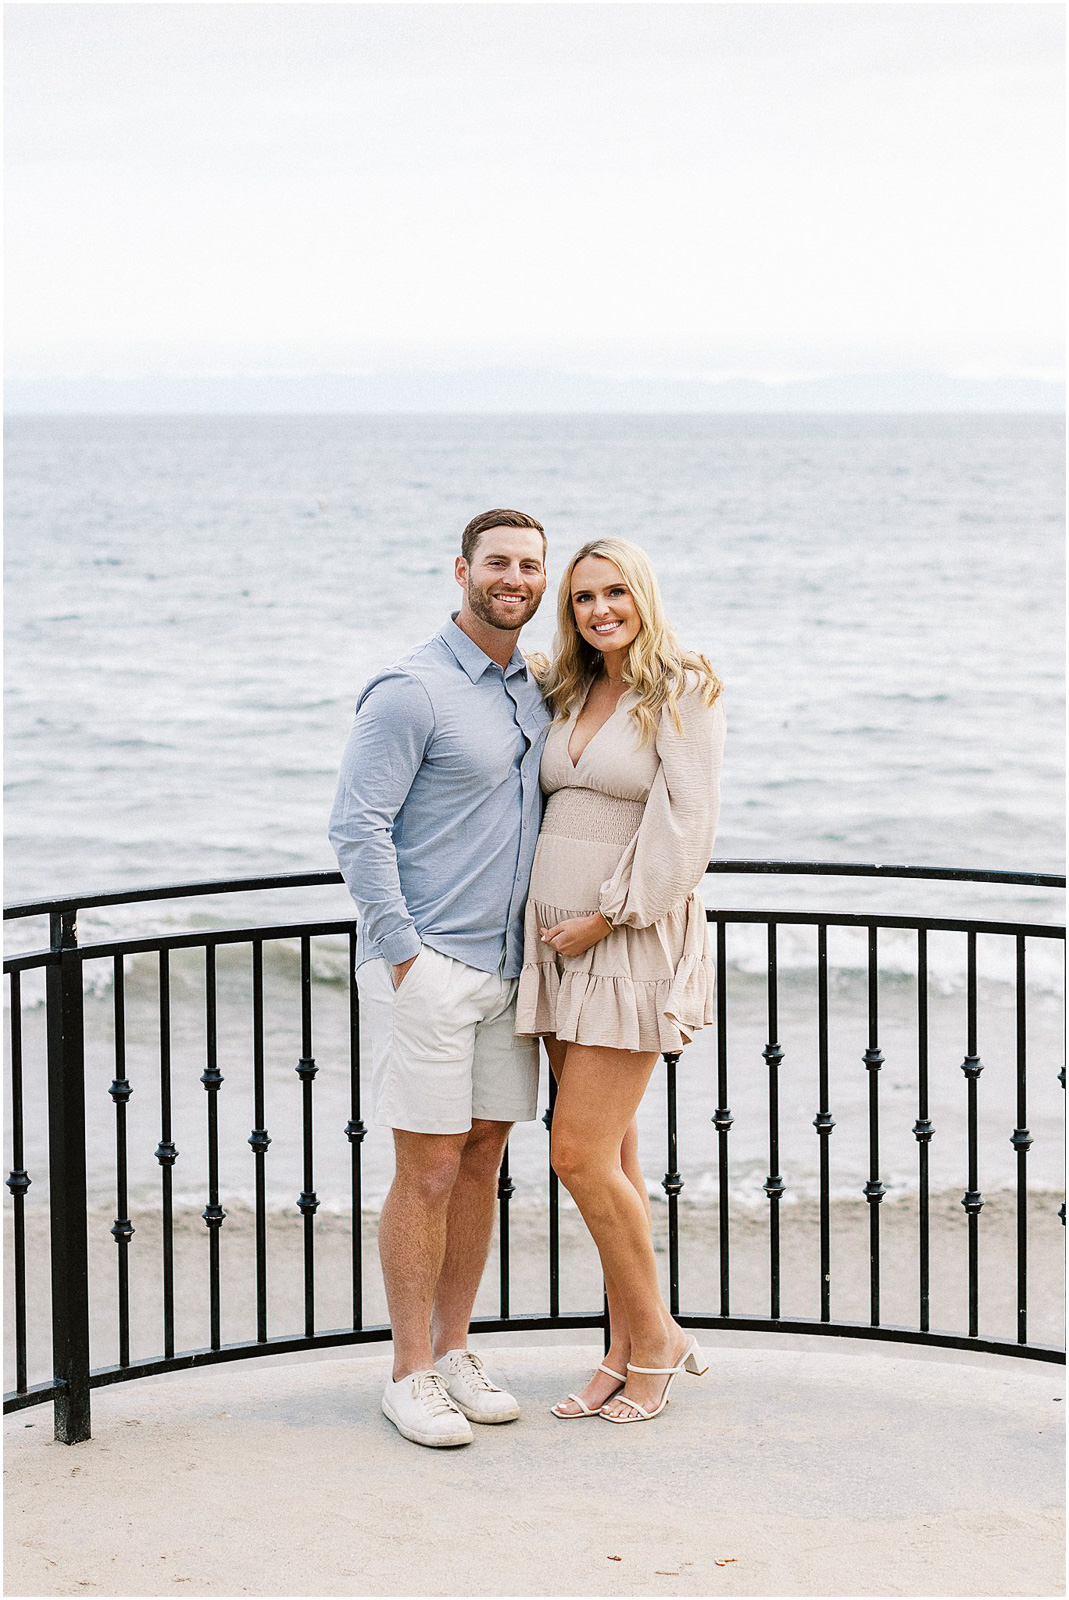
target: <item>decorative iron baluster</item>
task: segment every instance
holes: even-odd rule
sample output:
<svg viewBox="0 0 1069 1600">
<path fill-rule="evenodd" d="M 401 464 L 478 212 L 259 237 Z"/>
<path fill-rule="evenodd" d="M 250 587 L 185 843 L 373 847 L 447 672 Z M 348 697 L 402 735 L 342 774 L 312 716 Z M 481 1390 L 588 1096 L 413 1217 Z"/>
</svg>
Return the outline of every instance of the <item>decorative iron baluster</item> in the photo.
<svg viewBox="0 0 1069 1600">
<path fill-rule="evenodd" d="M 667 1085 L 666 1106 L 667 1136 L 667 1168 L 662 1185 L 667 1196 L 668 1220 L 670 1311 L 673 1318 L 679 1314 L 680 1306 L 679 1279 L 679 1236 L 678 1197 L 684 1185 L 678 1167 L 677 1108 L 677 1074 L 680 1052 L 663 1052 L 666 1068 Z"/>
<path fill-rule="evenodd" d="M 548 1104 L 542 1120 L 549 1136 L 548 1154 L 549 1230 L 549 1275 L 550 1317 L 557 1318 L 560 1314 L 560 1250 L 559 1227 L 559 1182 L 552 1166 L 552 1121 L 557 1089 L 555 1077 L 551 1069 L 548 1078 Z"/>
<path fill-rule="evenodd" d="M 115 1106 L 116 1134 L 116 1218 L 110 1231 L 117 1244 L 119 1367 L 127 1367 L 130 1363 L 129 1284 L 128 1248 L 135 1230 L 128 1214 L 128 1189 L 126 1105 L 133 1091 L 126 1074 L 124 959 L 120 954 L 113 957 L 113 997 L 115 1076 L 109 1091 Z"/>
<path fill-rule="evenodd" d="M 1016 1206 L 1017 1240 L 1017 1339 L 1020 1344 L 1027 1343 L 1027 1159 L 1032 1140 L 1027 1125 L 1027 1098 L 1026 939 L 1019 935 L 1016 940 L 1016 1124 L 1010 1141 L 1016 1153 L 1017 1181 Z"/>
<path fill-rule="evenodd" d="M 350 1075 L 350 1118 L 344 1130 L 350 1147 L 351 1175 L 351 1256 L 352 1324 L 354 1330 L 361 1330 L 363 1321 L 362 1292 L 362 1194 L 361 1147 L 367 1131 L 361 1118 L 360 1085 L 360 1043 L 359 1002 L 355 971 L 356 934 L 354 928 L 348 933 L 349 985 L 349 1053 Z"/>
<path fill-rule="evenodd" d="M 208 1201 L 202 1214 L 209 1233 L 210 1344 L 213 1351 L 221 1347 L 220 1237 L 220 1230 L 226 1214 L 219 1201 L 218 1093 L 224 1080 L 218 1066 L 217 1045 L 216 953 L 214 945 L 208 944 L 205 949 L 206 1066 L 200 1080 L 207 1094 L 208 1166 Z"/>
<path fill-rule="evenodd" d="M 1064 1094 L 1066 1083 L 1066 1069 L 1064 1063 L 1058 1074 L 1058 1078 Z M 1063 1200 L 1058 1213 L 1064 1229 L 1066 1221 L 1066 1206 Z"/>
<path fill-rule="evenodd" d="M 726 957 L 726 923 L 721 919 L 717 919 L 716 986 L 717 1022 L 717 1106 L 711 1119 L 717 1131 L 718 1155 L 718 1229 L 720 1293 L 720 1317 L 730 1316 L 729 1164 L 728 1137 L 734 1120 L 728 1104 L 727 966 Z"/>
<path fill-rule="evenodd" d="M 818 968 L 818 1086 L 819 1108 L 813 1123 L 819 1142 L 820 1321 L 830 1322 L 830 1162 L 829 1141 L 835 1122 L 829 1111 L 828 973 L 827 924 L 818 924 L 817 952 Z"/>
<path fill-rule="evenodd" d="M 161 1132 L 155 1155 L 161 1169 L 163 1304 L 165 1357 L 169 1360 L 174 1357 L 174 1257 L 173 1234 L 173 1168 L 179 1153 L 172 1140 L 171 1113 L 171 1049 L 169 951 L 162 948 L 159 953 L 160 1084 Z"/>
<path fill-rule="evenodd" d="M 303 1157 L 303 1188 L 296 1203 L 303 1217 L 304 1253 L 305 1336 L 314 1336 L 315 1311 L 314 1218 L 319 1202 L 314 1189 L 313 1164 L 313 1081 L 318 1070 L 312 1054 L 312 1027 L 310 937 L 304 934 L 301 939 L 301 995 L 302 1055 L 295 1069 L 302 1083 Z"/>
<path fill-rule="evenodd" d="M 918 937 L 917 1015 L 918 1023 L 918 1115 L 912 1130 L 918 1146 L 919 1304 L 919 1325 L 921 1331 L 928 1332 L 930 1324 L 930 1229 L 929 1146 L 935 1130 L 929 1116 L 928 1092 L 929 1088 L 928 966 L 927 947 L 927 930 L 919 929 Z"/>
<path fill-rule="evenodd" d="M 886 1192 L 880 1178 L 878 1075 L 884 1061 L 878 1042 L 878 963 L 877 924 L 871 922 L 868 927 L 868 1045 L 862 1056 L 868 1075 L 869 1147 L 869 1177 L 863 1189 L 869 1206 L 870 1286 L 870 1319 L 872 1327 L 880 1324 L 880 1232 L 879 1207 Z"/>
<path fill-rule="evenodd" d="M 88 1268 L 83 977 L 78 949 L 77 914 L 73 909 L 50 915 L 51 948 L 58 958 L 46 968 L 49 1174 L 53 1377 L 55 1385 L 54 1430 L 58 1443 L 75 1444 L 91 1437 Z"/>
<path fill-rule="evenodd" d="M 967 935 L 967 1049 L 962 1068 L 967 1084 L 968 1187 L 961 1203 L 968 1217 L 969 1287 L 969 1336 L 978 1336 L 978 1310 L 979 1288 L 978 1277 L 979 1255 L 978 1221 L 984 1202 L 978 1187 L 978 1081 L 983 1065 L 977 1052 L 977 998 L 976 933 L 970 931 Z"/>
<path fill-rule="evenodd" d="M 247 1140 L 254 1154 L 255 1207 L 256 1309 L 257 1341 L 267 1341 L 267 1267 L 265 1157 L 272 1141 L 265 1125 L 264 1052 L 263 939 L 253 939 L 252 944 L 252 964 L 254 1125 Z"/>
<path fill-rule="evenodd" d="M 498 1175 L 497 1192 L 499 1211 L 499 1295 L 500 1317 L 507 1320 L 510 1316 L 510 1247 L 508 1206 L 515 1189 L 509 1174 L 509 1150 L 506 1142 Z"/>
<path fill-rule="evenodd" d="M 21 1394 L 27 1391 L 27 1315 L 25 1225 L 24 1207 L 26 1193 L 32 1181 L 24 1167 L 24 1117 L 21 992 L 21 974 L 16 970 L 10 974 L 10 1021 L 12 1096 L 12 1168 L 6 1181 L 13 1201 L 14 1282 L 16 1363 L 16 1391 Z"/>
<path fill-rule="evenodd" d="M 768 1042 L 762 1054 L 768 1066 L 769 1084 L 769 1174 L 763 1186 L 770 1203 L 769 1223 L 770 1279 L 770 1318 L 777 1319 L 780 1315 L 780 1201 L 786 1187 L 779 1171 L 779 1137 L 778 1072 L 784 1054 L 778 1042 L 778 1004 L 777 925 L 771 921 L 768 926 L 767 959 Z"/>
<path fill-rule="evenodd" d="M 917 933 L 917 1120 L 914 1124 L 914 1138 L 917 1143 L 917 1225 L 919 1229 L 920 1331 L 927 1333 L 931 1318 L 931 1249 L 930 1198 L 928 1194 L 928 1151 L 935 1129 L 928 1114 L 928 928 L 918 928 Z"/>
</svg>

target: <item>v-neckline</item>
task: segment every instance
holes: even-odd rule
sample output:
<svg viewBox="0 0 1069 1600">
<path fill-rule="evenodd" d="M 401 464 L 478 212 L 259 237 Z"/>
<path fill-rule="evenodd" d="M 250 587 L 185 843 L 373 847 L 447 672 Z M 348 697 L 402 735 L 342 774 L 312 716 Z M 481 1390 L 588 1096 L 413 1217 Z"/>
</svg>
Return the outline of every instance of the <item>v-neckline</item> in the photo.
<svg viewBox="0 0 1069 1600">
<path fill-rule="evenodd" d="M 576 714 L 574 719 L 571 723 L 566 744 L 566 753 L 571 771 L 574 773 L 593 742 L 597 739 L 606 726 L 616 715 L 623 700 L 630 691 L 624 688 L 615 705 L 608 716 L 599 726 L 586 742 L 577 757 L 573 760 L 570 748 L 572 734 L 575 732 L 578 719 L 585 707 L 586 698 Z"/>
</svg>

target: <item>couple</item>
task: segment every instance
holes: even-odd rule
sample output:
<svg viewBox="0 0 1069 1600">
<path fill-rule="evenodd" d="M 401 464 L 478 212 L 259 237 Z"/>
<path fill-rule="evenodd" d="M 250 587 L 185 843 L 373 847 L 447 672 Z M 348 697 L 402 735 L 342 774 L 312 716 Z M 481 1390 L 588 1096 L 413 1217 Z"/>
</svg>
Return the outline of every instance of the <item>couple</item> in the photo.
<svg viewBox="0 0 1069 1600">
<path fill-rule="evenodd" d="M 621 539 L 594 540 L 575 553 L 561 583 L 553 661 L 525 660 L 516 643 L 546 589 L 544 531 L 533 516 L 493 509 L 468 524 L 455 568 L 462 604 L 440 633 L 368 683 L 358 702 L 331 820 L 331 838 L 359 915 L 357 960 L 362 1032 L 373 1079 L 376 1121 L 394 1129 L 396 1173 L 380 1219 L 379 1245 L 394 1343 L 394 1367 L 381 1406 L 405 1438 L 430 1447 L 470 1443 L 470 1422 L 511 1422 L 520 1409 L 466 1346 L 472 1310 L 489 1251 L 499 1166 L 512 1123 L 536 1117 L 540 1035 L 558 1084 L 552 1131 L 552 1166 L 574 1198 L 601 1252 L 612 1340 L 604 1362 L 583 1389 L 552 1408 L 559 1418 L 641 1422 L 659 1414 L 678 1370 L 704 1371 L 696 1345 L 671 1318 L 660 1291 L 634 1118 L 660 1051 L 678 1049 L 711 1018 L 712 971 L 698 886 L 711 853 L 717 818 L 724 721 L 719 682 L 705 657 L 683 652 L 665 619 L 654 573 L 643 551 Z"/>
</svg>

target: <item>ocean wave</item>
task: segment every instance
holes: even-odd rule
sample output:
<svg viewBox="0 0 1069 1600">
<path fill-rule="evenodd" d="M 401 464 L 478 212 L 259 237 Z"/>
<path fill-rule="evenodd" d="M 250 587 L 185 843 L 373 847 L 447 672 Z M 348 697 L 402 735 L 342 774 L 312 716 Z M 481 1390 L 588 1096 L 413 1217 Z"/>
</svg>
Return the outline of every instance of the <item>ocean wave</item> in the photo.
<svg viewBox="0 0 1069 1600">
<path fill-rule="evenodd" d="M 759 1219 L 767 1217 L 770 1202 L 757 1178 L 741 1181 L 733 1176 L 730 1188 L 730 1212 Z M 680 1197 L 681 1205 L 698 1210 L 713 1210 L 718 1206 L 719 1184 L 716 1172 L 708 1171 L 686 1180 Z M 232 1226 L 251 1226 L 256 1211 L 253 1188 L 221 1188 L 220 1201 Z M 813 1206 L 821 1198 L 817 1176 L 807 1174 L 793 1180 L 779 1202 L 787 1210 Z M 885 1206 L 914 1203 L 919 1192 L 916 1174 L 884 1174 Z M 204 1195 L 193 1190 L 175 1190 L 173 1197 L 176 1224 L 183 1219 L 203 1227 Z M 855 1183 L 837 1183 L 829 1189 L 829 1200 L 834 1207 L 868 1208 L 862 1176 Z M 316 1214 L 317 1224 L 347 1220 L 353 1210 L 348 1195 L 321 1196 Z M 294 1196 L 275 1191 L 266 1196 L 267 1219 L 298 1222 L 301 1215 Z M 941 1210 L 959 1216 L 964 1185 L 929 1189 L 931 1211 Z M 364 1185 L 361 1208 L 365 1215 L 378 1216 L 389 1185 L 372 1183 Z M 510 1211 L 541 1215 L 548 1211 L 547 1199 L 517 1193 L 510 1201 Z M 1012 1199 L 1017 1189 L 1012 1179 L 987 1184 L 982 1192 L 988 1204 Z M 1062 1191 L 1042 1183 L 1028 1186 L 1029 1200 L 1034 1204 L 1049 1200 L 1053 1212 L 1061 1201 Z M 155 1213 L 158 1207 L 158 1189 L 131 1190 L 132 1209 Z M 647 1191 L 654 1210 L 667 1205 L 667 1197 L 659 1181 L 647 1177 Z M 90 1197 L 92 1206 L 111 1216 L 109 1198 L 104 1189 Z"/>
<path fill-rule="evenodd" d="M 747 923 L 728 925 L 728 978 L 750 993 L 764 988 L 769 963 L 766 927 Z M 789 994 L 817 984 L 816 939 L 813 928 L 781 924 L 776 938 L 777 965 L 780 987 Z M 1016 986 L 1015 941 L 1007 935 L 980 935 L 977 940 L 977 976 L 980 989 L 1001 1009 L 1011 1003 Z M 828 980 L 838 993 L 863 991 L 869 978 L 866 929 L 831 929 L 828 942 Z M 964 934 L 930 934 L 928 940 L 928 993 L 946 998 L 966 991 L 968 977 L 967 946 Z M 914 930 L 884 929 L 879 933 L 877 970 L 881 984 L 913 984 L 917 977 L 917 937 Z M 1060 939 L 1033 938 L 1027 944 L 1026 971 L 1028 992 L 1034 996 L 1061 996 L 1064 984 L 1063 951 Z M 349 943 L 344 935 L 311 936 L 310 967 L 314 985 L 342 989 L 349 981 Z M 301 982 L 301 940 L 293 937 L 263 942 L 265 983 L 288 991 Z M 154 997 L 158 990 L 159 958 L 154 951 L 125 958 L 125 990 L 132 997 Z M 217 946 L 216 975 L 221 988 L 251 973 L 251 943 Z M 203 950 L 175 951 L 170 962 L 172 990 L 195 987 L 202 983 Z M 83 965 L 84 991 L 87 1001 L 103 1001 L 113 993 L 113 964 L 108 960 L 87 960 Z M 44 970 L 28 970 L 21 975 L 21 995 L 24 1008 L 42 1005 L 45 997 Z"/>
</svg>

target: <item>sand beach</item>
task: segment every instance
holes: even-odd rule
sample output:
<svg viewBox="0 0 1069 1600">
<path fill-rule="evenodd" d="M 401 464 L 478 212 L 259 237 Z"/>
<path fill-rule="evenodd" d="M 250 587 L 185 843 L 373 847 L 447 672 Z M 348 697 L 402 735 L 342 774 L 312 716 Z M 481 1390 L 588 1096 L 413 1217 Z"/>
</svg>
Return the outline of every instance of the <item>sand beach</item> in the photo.
<svg viewBox="0 0 1069 1600">
<path fill-rule="evenodd" d="M 1042 1190 L 1029 1195 L 1029 1340 L 1040 1345 L 1061 1343 L 1064 1295 L 1063 1234 L 1058 1195 Z M 1016 1197 L 1003 1191 L 988 1197 L 981 1215 L 980 1332 L 984 1338 L 1016 1338 Z M 939 1194 L 931 1205 L 931 1327 L 959 1332 L 967 1326 L 967 1234 L 959 1195 Z M 881 1205 L 881 1321 L 914 1328 L 918 1323 L 917 1210 L 915 1198 L 903 1197 Z M 208 1231 L 198 1210 L 176 1210 L 174 1226 L 176 1349 L 195 1349 L 208 1345 Z M 267 1216 L 268 1335 L 299 1335 L 305 1326 L 303 1221 L 295 1209 Z M 232 1204 L 220 1232 L 222 1342 L 235 1342 L 256 1337 L 254 1212 Z M 836 1321 L 869 1321 L 868 1206 L 860 1199 L 834 1202 L 831 1219 L 832 1315 Z M 159 1212 L 135 1213 L 130 1258 L 131 1358 L 149 1359 L 162 1353 L 162 1265 Z M 545 1315 L 549 1307 L 548 1215 L 544 1209 L 512 1204 L 509 1227 L 510 1315 Z M 820 1317 L 817 1203 L 800 1201 L 781 1210 L 782 1316 Z M 316 1331 L 352 1327 L 352 1239 L 348 1217 L 324 1211 L 315 1221 Z M 683 1309 L 695 1313 L 720 1311 L 717 1207 L 696 1203 L 680 1207 L 680 1292 Z M 751 1207 L 737 1207 L 731 1215 L 731 1313 L 765 1317 L 769 1314 L 768 1215 Z M 116 1245 L 109 1232 L 114 1213 L 97 1208 L 89 1220 L 92 1360 L 96 1368 L 118 1362 Z M 602 1303 L 596 1251 L 576 1210 L 565 1194 L 560 1205 L 560 1307 L 565 1314 L 597 1313 Z M 47 1216 L 27 1211 L 30 1382 L 48 1377 Z M 377 1212 L 362 1218 L 362 1321 L 368 1327 L 387 1321 L 376 1249 Z M 495 1317 L 501 1313 L 497 1239 L 476 1306 L 476 1316 Z M 655 1241 L 667 1286 L 668 1256 L 667 1206 L 662 1202 L 654 1208 Z M 8 1339 L 6 1389 L 14 1387 L 14 1340 Z"/>
</svg>

